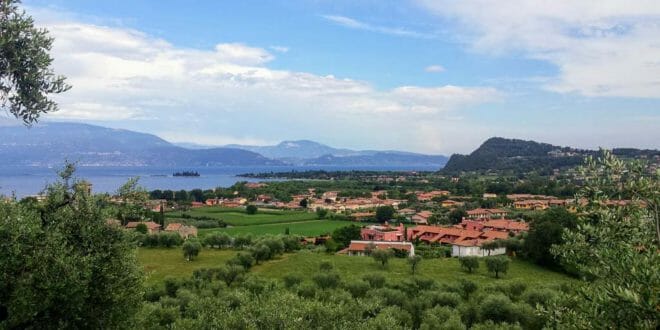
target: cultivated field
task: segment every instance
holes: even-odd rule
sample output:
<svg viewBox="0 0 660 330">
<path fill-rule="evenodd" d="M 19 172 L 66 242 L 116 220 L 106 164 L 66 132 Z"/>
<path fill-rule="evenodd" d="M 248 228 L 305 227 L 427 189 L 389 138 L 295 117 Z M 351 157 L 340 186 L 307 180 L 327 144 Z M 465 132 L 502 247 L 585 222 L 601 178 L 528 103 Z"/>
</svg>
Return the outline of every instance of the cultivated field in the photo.
<svg viewBox="0 0 660 330">
<path fill-rule="evenodd" d="M 306 221 L 318 219 L 316 213 L 312 212 L 282 210 L 264 209 L 259 209 L 256 215 L 248 215 L 244 209 L 236 208 L 206 207 L 190 209 L 185 213 L 193 217 L 208 217 L 222 220 L 229 225 L 234 226 L 244 226 L 279 223 L 287 223 L 301 221 Z M 174 219 L 181 218 L 182 212 L 170 212 L 165 214 L 168 219 Z"/>
<path fill-rule="evenodd" d="M 288 227 L 289 233 L 293 235 L 310 236 L 316 236 L 326 234 L 331 234 L 335 229 L 356 223 L 349 221 L 325 220 L 309 220 L 305 221 L 279 223 L 263 224 L 259 225 L 241 226 L 222 228 L 203 229 L 199 230 L 200 238 L 212 232 L 225 232 L 232 236 L 250 234 L 254 236 L 273 234 L 284 234 Z M 357 223 L 359 225 L 364 225 L 364 223 Z"/>
</svg>

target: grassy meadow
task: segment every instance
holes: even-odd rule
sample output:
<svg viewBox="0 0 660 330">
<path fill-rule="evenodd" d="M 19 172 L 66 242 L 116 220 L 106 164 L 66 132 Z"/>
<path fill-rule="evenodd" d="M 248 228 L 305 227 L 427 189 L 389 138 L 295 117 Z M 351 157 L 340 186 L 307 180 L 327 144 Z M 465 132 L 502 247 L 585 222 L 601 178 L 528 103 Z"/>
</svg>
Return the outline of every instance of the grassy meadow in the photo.
<svg viewBox="0 0 660 330">
<path fill-rule="evenodd" d="M 254 236 L 284 234 L 288 227 L 289 233 L 293 235 L 310 236 L 316 236 L 326 234 L 331 234 L 335 229 L 357 223 L 349 221 L 327 220 L 310 220 L 304 221 L 266 224 L 246 226 L 239 226 L 223 228 L 199 229 L 200 238 L 212 232 L 224 232 L 232 236 L 250 234 Z"/>
<path fill-rule="evenodd" d="M 268 224 L 285 223 L 314 220 L 318 219 L 316 213 L 312 212 L 283 210 L 267 209 L 260 208 L 256 214 L 248 215 L 243 208 L 202 207 L 189 210 L 184 213 L 194 217 L 208 217 L 222 220 L 230 226 L 247 226 Z M 170 220 L 180 219 L 183 212 L 167 212 L 166 217 Z"/>
<path fill-rule="evenodd" d="M 297 274 L 308 280 L 314 275 L 319 273 L 319 266 L 322 261 L 329 261 L 345 280 L 362 278 L 365 274 L 378 273 L 383 275 L 390 281 L 399 281 L 411 276 L 410 268 L 405 259 L 391 258 L 387 266 L 383 268 L 370 257 L 364 257 L 317 253 L 304 250 L 296 253 L 286 254 L 253 267 L 251 272 L 271 279 L 280 279 L 289 274 Z M 439 259 L 426 259 L 419 265 L 416 276 L 433 279 L 441 283 L 451 284 L 461 278 L 467 278 L 479 284 L 498 283 L 506 283 L 512 281 L 521 281 L 532 287 L 536 285 L 556 284 L 574 282 L 575 280 L 563 274 L 551 271 L 522 260 L 513 259 L 510 265 L 509 271 L 498 280 L 488 273 L 485 264 L 481 260 L 480 267 L 474 273 L 470 274 L 461 269 L 457 258 L 443 258 Z M 156 284 L 162 282 L 166 276 L 185 278 L 191 276 L 195 269 L 221 266 L 238 252 L 234 250 L 203 249 L 194 261 L 186 262 L 180 248 L 139 248 L 138 253 L 138 259 L 144 268 L 147 284 Z"/>
</svg>

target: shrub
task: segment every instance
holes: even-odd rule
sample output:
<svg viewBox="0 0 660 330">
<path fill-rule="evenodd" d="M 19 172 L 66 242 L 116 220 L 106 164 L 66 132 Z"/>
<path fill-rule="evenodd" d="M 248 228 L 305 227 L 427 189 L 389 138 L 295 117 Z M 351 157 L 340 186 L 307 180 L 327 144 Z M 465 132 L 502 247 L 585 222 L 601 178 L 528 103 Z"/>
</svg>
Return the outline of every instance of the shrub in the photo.
<svg viewBox="0 0 660 330">
<path fill-rule="evenodd" d="M 502 322 L 508 322 L 512 323 L 516 321 L 517 317 L 513 304 L 509 298 L 502 294 L 493 294 L 485 297 L 482 301 L 479 307 L 479 319 L 482 321 L 490 320 L 497 323 Z"/>
<path fill-rule="evenodd" d="M 283 277 L 284 286 L 289 289 L 298 286 L 303 280 L 302 276 L 295 274 L 288 274 Z"/>
<path fill-rule="evenodd" d="M 312 279 L 317 286 L 322 289 L 328 289 L 335 288 L 339 286 L 341 280 L 339 275 L 335 273 L 322 273 L 320 274 L 316 274 Z"/>
<path fill-rule="evenodd" d="M 140 223 L 136 225 L 135 231 L 142 234 L 147 234 L 148 232 L 148 228 L 145 223 Z"/>
<path fill-rule="evenodd" d="M 442 292 L 438 293 L 432 293 L 428 299 L 431 306 L 444 306 L 454 308 L 458 306 L 461 300 L 459 294 L 451 292 Z"/>
<path fill-rule="evenodd" d="M 377 249 L 372 252 L 371 251 L 371 256 L 376 262 L 380 263 L 383 268 L 386 266 L 391 255 L 391 251 L 388 249 L 389 250 L 381 249 Z"/>
<path fill-rule="evenodd" d="M 469 299 L 470 295 L 475 292 L 478 288 L 477 284 L 469 280 L 465 279 L 460 279 L 458 284 L 458 288 L 461 295 L 465 300 Z"/>
<path fill-rule="evenodd" d="M 182 246 L 184 257 L 188 261 L 194 260 L 194 258 L 198 255 L 201 250 L 201 244 L 195 239 L 189 239 Z"/>
<path fill-rule="evenodd" d="M 353 281 L 355 282 L 350 282 L 345 284 L 344 287 L 354 298 L 361 298 L 365 296 L 368 291 L 369 291 L 370 287 L 369 283 L 362 281 Z"/>
<path fill-rule="evenodd" d="M 374 289 L 378 289 L 383 287 L 385 284 L 386 280 L 384 276 L 380 274 L 368 274 L 363 276 L 363 280 L 369 283 L 370 287 Z"/>
<path fill-rule="evenodd" d="M 499 278 L 499 274 L 506 274 L 508 270 L 510 261 L 507 257 L 503 256 L 498 256 L 494 257 L 490 257 L 486 258 L 486 264 L 489 272 L 494 273 L 496 278 Z"/>
<path fill-rule="evenodd" d="M 236 265 L 243 267 L 246 270 L 250 269 L 254 263 L 255 261 L 254 257 L 249 253 L 245 252 L 239 252 L 231 259 L 226 263 Z"/>
<path fill-rule="evenodd" d="M 226 265 L 228 266 L 221 267 L 218 271 L 218 279 L 224 281 L 228 288 L 232 283 L 240 281 L 245 271 L 243 267 L 236 265 Z"/>
<path fill-rule="evenodd" d="M 479 258 L 475 256 L 467 256 L 465 257 L 460 257 L 459 260 L 461 267 L 465 269 L 470 273 L 479 268 Z"/>
<path fill-rule="evenodd" d="M 319 265 L 319 270 L 323 272 L 328 272 L 332 270 L 333 269 L 333 265 L 328 261 L 322 261 Z"/>
<path fill-rule="evenodd" d="M 246 208 L 246 212 L 248 215 L 252 215 L 256 214 L 258 210 L 257 206 L 253 205 L 248 205 Z"/>
</svg>

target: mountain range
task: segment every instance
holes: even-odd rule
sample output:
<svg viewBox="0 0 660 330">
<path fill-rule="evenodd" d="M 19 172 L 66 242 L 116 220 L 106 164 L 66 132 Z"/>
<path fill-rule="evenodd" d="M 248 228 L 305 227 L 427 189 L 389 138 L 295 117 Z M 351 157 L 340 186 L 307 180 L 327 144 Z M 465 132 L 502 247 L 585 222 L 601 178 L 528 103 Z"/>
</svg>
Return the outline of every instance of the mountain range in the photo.
<svg viewBox="0 0 660 330">
<path fill-rule="evenodd" d="M 435 156 L 396 151 L 358 151 L 335 148 L 308 140 L 294 141 L 286 141 L 274 146 L 253 146 L 231 145 L 220 147 L 199 146 L 192 144 L 174 144 L 151 134 L 78 123 L 66 123 L 54 122 L 36 125 L 31 128 L 20 126 L 0 126 L 0 166 L 56 166 L 66 160 L 77 162 L 81 166 L 253 166 L 258 165 L 281 166 L 289 165 L 405 166 L 428 165 L 442 167 L 448 159 L 444 156 Z"/>
</svg>

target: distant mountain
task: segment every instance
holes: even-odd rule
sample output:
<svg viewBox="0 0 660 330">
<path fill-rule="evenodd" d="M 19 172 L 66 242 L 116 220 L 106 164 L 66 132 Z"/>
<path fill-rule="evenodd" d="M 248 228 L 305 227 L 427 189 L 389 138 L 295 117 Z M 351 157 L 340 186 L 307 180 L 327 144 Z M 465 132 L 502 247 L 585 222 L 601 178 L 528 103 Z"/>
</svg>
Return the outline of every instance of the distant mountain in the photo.
<svg viewBox="0 0 660 330">
<path fill-rule="evenodd" d="M 415 154 L 395 152 L 376 152 L 371 154 L 344 156 L 326 155 L 317 158 L 305 160 L 304 165 L 340 165 L 347 166 L 351 165 L 372 166 L 376 166 L 386 164 L 390 166 L 422 165 L 425 166 L 443 166 L 447 161 L 447 157 L 443 156 L 438 156 Z"/>
<path fill-rule="evenodd" d="M 582 164 L 585 156 L 595 155 L 598 151 L 556 146 L 550 144 L 531 141 L 494 137 L 487 140 L 478 148 L 469 155 L 453 154 L 443 169 L 443 173 L 452 173 L 466 171 L 514 171 L 518 172 L 539 171 L 548 171 L 554 169 L 574 166 Z M 630 148 L 613 149 L 614 154 L 622 157 L 633 158 L 644 158 L 660 156 L 660 151 L 654 150 L 642 150 Z"/>
<path fill-rule="evenodd" d="M 74 123 L 47 123 L 28 128 L 21 126 L 5 126 L 0 128 L 0 166 L 57 166 L 65 160 L 74 161 L 83 166 L 197 166 L 258 165 L 284 165 L 281 161 L 270 159 L 253 152 L 232 148 L 214 148 L 194 150 L 176 146 L 154 135 L 91 125 Z"/>
<path fill-rule="evenodd" d="M 394 151 L 356 150 L 335 148 L 316 142 L 308 140 L 298 140 L 296 141 L 284 141 L 276 145 L 272 146 L 227 145 L 227 147 L 237 148 L 256 152 L 268 157 L 297 165 L 340 165 L 371 166 L 401 166 L 420 165 L 443 166 L 447 160 L 447 156 L 435 155 L 427 155 L 408 152 Z"/>
</svg>

